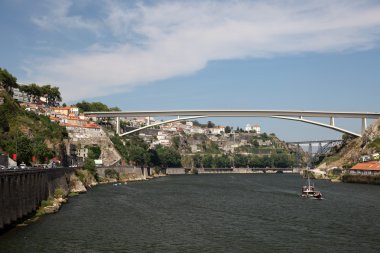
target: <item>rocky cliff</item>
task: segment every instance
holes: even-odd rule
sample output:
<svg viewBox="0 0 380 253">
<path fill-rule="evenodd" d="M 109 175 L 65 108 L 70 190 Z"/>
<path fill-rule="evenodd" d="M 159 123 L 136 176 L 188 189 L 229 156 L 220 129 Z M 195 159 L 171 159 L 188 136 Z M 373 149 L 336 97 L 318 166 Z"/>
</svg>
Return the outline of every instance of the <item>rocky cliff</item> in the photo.
<svg viewBox="0 0 380 253">
<path fill-rule="evenodd" d="M 329 169 L 335 167 L 344 168 L 348 168 L 357 163 L 360 157 L 364 155 L 369 155 L 380 151 L 380 119 L 379 119 L 367 128 L 365 132 L 362 137 L 349 140 L 339 151 L 339 152 L 325 158 L 322 162 L 318 167 L 320 169 Z"/>
</svg>

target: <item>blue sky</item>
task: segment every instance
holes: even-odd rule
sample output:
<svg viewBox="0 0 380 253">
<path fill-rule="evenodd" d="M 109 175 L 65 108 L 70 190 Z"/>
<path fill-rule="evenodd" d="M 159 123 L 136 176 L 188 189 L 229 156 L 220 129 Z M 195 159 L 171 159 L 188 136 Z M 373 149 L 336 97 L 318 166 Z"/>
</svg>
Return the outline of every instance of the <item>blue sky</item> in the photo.
<svg viewBox="0 0 380 253">
<path fill-rule="evenodd" d="M 81 100 L 98 101 L 127 110 L 195 109 L 266 109 L 332 110 L 347 111 L 379 111 L 380 77 L 380 3 L 376 1 L 253 1 L 157 1 L 65 0 L 61 1 L 45 0 L 36 1 L 16 0 L 2 0 L 0 4 L 0 28 L 2 32 L 0 43 L 0 67 L 5 68 L 18 77 L 19 82 L 28 83 L 52 84 L 60 87 L 66 102 L 73 102 Z M 264 131 L 273 132 L 285 140 L 339 138 L 340 134 L 333 131 L 295 122 L 258 118 L 214 118 L 215 123 L 242 127 L 248 123 L 260 123 Z M 353 120 L 336 120 L 338 125 L 359 132 L 361 122 Z"/>
</svg>

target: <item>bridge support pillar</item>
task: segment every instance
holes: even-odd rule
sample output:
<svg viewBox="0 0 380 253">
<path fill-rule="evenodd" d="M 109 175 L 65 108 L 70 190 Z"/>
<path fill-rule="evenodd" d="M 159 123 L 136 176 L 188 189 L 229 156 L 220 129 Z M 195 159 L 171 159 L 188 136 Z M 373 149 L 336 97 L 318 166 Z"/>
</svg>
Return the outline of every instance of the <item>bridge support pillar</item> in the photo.
<svg viewBox="0 0 380 253">
<path fill-rule="evenodd" d="M 367 119 L 366 118 L 362 118 L 362 135 L 364 133 L 367 127 Z"/>
<path fill-rule="evenodd" d="M 116 117 L 116 134 L 119 135 L 120 135 L 120 118 L 118 117 Z"/>
<path fill-rule="evenodd" d="M 330 124 L 331 126 L 335 126 L 335 118 L 334 117 L 330 117 Z"/>
</svg>

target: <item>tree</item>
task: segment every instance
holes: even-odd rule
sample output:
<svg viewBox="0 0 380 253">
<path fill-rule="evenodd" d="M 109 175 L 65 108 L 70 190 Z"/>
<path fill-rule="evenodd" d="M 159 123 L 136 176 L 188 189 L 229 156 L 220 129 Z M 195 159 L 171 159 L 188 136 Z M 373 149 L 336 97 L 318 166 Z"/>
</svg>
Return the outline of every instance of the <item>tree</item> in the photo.
<svg viewBox="0 0 380 253">
<path fill-rule="evenodd" d="M 231 161 L 229 157 L 230 156 L 228 156 L 224 154 L 225 155 L 219 156 L 214 157 L 214 163 L 216 168 L 227 168 L 231 167 Z"/>
<path fill-rule="evenodd" d="M 181 166 L 181 156 L 179 152 L 175 149 L 171 147 L 167 147 L 157 146 L 156 149 L 160 162 L 160 165 L 164 168 L 173 167 L 177 167 Z"/>
<path fill-rule="evenodd" d="M 187 155 L 188 156 L 182 156 L 181 160 L 181 164 L 183 168 L 192 168 L 193 166 L 193 160 L 191 156 Z"/>
<path fill-rule="evenodd" d="M 83 168 L 89 171 L 92 175 L 96 175 L 97 174 L 96 171 L 95 161 L 93 159 L 87 158 L 84 161 L 84 163 Z"/>
<path fill-rule="evenodd" d="M 232 129 L 230 126 L 226 126 L 224 130 L 225 133 L 231 133 Z"/>
<path fill-rule="evenodd" d="M 202 163 L 204 168 L 212 168 L 213 166 L 213 158 L 211 154 L 207 154 L 205 155 L 204 155 L 202 159 Z"/>
<path fill-rule="evenodd" d="M 258 148 L 260 146 L 258 141 L 255 139 L 254 141 L 253 139 L 252 145 L 256 148 Z"/>
<path fill-rule="evenodd" d="M 212 121 L 208 121 L 207 126 L 207 128 L 214 128 L 215 126 L 215 125 Z"/>
<path fill-rule="evenodd" d="M 88 150 L 88 158 L 93 159 L 99 159 L 99 158 L 101 154 L 101 150 L 99 146 L 97 145 L 94 145 L 90 146 L 86 146 L 86 147 Z"/>
<path fill-rule="evenodd" d="M 17 78 L 15 77 L 11 74 L 5 69 L 0 68 L 0 85 L 3 85 L 4 89 L 10 94 L 13 95 L 12 88 L 17 88 L 18 86 L 17 82 Z"/>
<path fill-rule="evenodd" d="M 179 136 L 175 136 L 171 139 L 173 148 L 177 149 L 177 151 L 180 147 L 180 138 Z"/>
<path fill-rule="evenodd" d="M 193 158 L 193 163 L 195 168 L 201 168 L 202 166 L 202 159 L 201 157 L 198 153 L 194 155 Z"/>
</svg>

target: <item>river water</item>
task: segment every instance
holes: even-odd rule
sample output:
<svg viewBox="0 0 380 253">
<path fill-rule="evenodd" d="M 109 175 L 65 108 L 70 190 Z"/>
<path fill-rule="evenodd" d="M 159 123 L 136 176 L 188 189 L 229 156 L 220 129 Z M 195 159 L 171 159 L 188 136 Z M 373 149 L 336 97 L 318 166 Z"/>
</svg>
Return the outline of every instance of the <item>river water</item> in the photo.
<svg viewBox="0 0 380 253">
<path fill-rule="evenodd" d="M 135 182 L 117 186 L 109 185 L 97 186 L 87 193 L 72 198 L 57 214 L 45 216 L 33 224 L 23 227 L 18 227 L 0 236 L 0 252 L 170 252 L 380 252 L 380 186 L 336 183 L 325 181 L 317 181 L 316 186 L 324 194 L 325 200 L 304 199 L 300 197 L 300 189 L 304 181 L 300 176 L 288 174 L 224 174 L 215 175 L 171 176 L 144 182 Z"/>
</svg>

